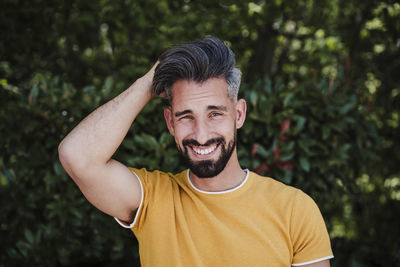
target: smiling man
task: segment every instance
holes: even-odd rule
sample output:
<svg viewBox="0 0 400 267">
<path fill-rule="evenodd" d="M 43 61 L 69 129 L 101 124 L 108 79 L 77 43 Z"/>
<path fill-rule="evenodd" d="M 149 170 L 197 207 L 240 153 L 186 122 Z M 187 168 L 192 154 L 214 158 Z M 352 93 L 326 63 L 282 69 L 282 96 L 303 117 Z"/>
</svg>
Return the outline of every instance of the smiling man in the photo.
<svg viewBox="0 0 400 267">
<path fill-rule="evenodd" d="M 246 115 L 246 102 L 237 98 L 242 73 L 235 65 L 234 53 L 219 39 L 209 37 L 199 41 L 172 47 L 162 54 L 158 62 L 150 71 L 117 97 L 97 109 L 81 122 L 62 142 L 59 147 L 60 160 L 65 169 L 77 184 L 87 199 L 100 210 L 114 217 L 123 227 L 130 228 L 138 239 L 142 266 L 329 266 L 329 259 L 333 257 L 327 232 L 321 213 L 311 198 L 299 190 L 267 177 L 262 177 L 240 166 L 237 156 L 236 143 L 237 129 L 242 128 Z M 171 105 L 163 111 L 169 132 L 174 136 L 177 147 L 189 168 L 185 171 L 175 174 L 136 168 L 129 168 L 111 158 L 119 146 L 137 115 L 148 102 L 155 96 L 167 96 Z"/>
</svg>

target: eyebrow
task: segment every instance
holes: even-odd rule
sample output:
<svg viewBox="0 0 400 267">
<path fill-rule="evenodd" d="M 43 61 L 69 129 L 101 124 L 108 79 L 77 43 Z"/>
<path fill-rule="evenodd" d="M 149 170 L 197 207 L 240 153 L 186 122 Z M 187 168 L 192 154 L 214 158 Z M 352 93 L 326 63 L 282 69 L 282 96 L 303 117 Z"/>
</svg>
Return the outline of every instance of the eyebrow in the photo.
<svg viewBox="0 0 400 267">
<path fill-rule="evenodd" d="M 213 105 L 209 105 L 208 107 L 207 105 L 207 110 L 216 110 L 227 111 L 227 107 L 225 106 L 220 105 L 220 106 Z M 187 110 L 179 111 L 178 111 L 174 113 L 175 117 L 177 117 L 187 114 L 193 114 L 193 111 L 189 109 L 185 109 Z"/>
<path fill-rule="evenodd" d="M 225 106 L 220 105 L 220 106 L 211 105 L 207 107 L 207 110 L 216 110 L 227 111 L 227 107 Z"/>
<path fill-rule="evenodd" d="M 187 114 L 192 114 L 193 112 L 191 110 L 187 109 L 186 110 L 175 112 L 175 117 L 177 117 Z"/>
</svg>

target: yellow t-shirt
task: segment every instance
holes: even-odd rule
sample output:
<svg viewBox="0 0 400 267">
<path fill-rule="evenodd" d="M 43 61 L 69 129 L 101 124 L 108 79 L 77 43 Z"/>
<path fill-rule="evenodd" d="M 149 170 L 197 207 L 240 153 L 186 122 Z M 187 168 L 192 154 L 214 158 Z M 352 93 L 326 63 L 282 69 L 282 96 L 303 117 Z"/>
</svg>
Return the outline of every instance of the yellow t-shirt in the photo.
<svg viewBox="0 0 400 267">
<path fill-rule="evenodd" d="M 142 200 L 133 223 L 129 226 L 138 239 L 141 266 L 172 266 L 176 267 L 215 266 L 298 266 L 319 261 L 333 257 L 329 237 L 321 213 L 313 200 L 302 191 L 267 177 L 263 177 L 249 171 L 245 180 L 236 188 L 221 192 L 207 192 L 197 189 L 191 184 L 187 170 L 176 175 L 159 171 L 149 172 L 144 169 L 132 169 L 140 181 L 142 189 Z"/>
</svg>

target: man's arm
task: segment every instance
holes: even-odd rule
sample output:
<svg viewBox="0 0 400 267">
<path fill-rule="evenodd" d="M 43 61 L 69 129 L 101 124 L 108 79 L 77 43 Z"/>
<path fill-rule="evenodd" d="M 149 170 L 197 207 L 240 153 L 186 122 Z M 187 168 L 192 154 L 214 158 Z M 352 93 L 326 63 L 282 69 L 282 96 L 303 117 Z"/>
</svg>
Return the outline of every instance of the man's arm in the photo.
<svg viewBox="0 0 400 267">
<path fill-rule="evenodd" d="M 131 222 L 140 203 L 141 193 L 139 181 L 127 167 L 111 158 L 123 140 L 133 121 L 152 96 L 151 89 L 155 66 L 151 70 L 119 95 L 97 109 L 88 116 L 69 133 L 59 145 L 59 158 L 64 168 L 78 186 L 87 199 L 100 210 L 125 222 Z"/>
</svg>

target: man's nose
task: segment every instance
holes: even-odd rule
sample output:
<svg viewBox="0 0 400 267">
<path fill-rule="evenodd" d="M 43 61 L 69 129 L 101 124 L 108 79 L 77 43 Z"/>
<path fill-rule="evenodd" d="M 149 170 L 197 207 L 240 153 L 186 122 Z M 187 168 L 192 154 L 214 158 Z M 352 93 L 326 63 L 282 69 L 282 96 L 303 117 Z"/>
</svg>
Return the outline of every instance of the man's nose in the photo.
<svg viewBox="0 0 400 267">
<path fill-rule="evenodd" d="M 197 120 L 195 124 L 195 126 L 193 130 L 193 134 L 194 138 L 197 142 L 201 144 L 205 144 L 209 139 L 211 139 L 210 135 L 210 131 L 209 126 L 206 121 L 202 120 Z"/>
</svg>

